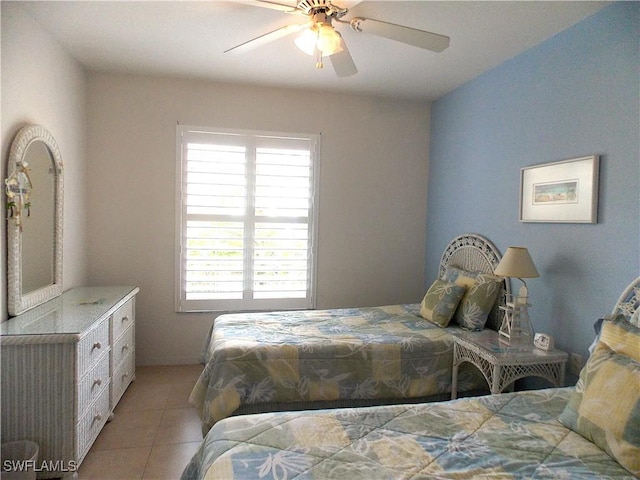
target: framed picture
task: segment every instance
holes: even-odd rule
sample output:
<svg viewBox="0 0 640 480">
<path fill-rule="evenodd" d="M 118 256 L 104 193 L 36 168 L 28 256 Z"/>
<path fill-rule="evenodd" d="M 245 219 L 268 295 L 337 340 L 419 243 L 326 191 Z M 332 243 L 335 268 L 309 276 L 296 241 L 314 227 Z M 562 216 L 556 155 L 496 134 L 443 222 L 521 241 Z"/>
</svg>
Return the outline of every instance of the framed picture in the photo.
<svg viewBox="0 0 640 480">
<path fill-rule="evenodd" d="M 590 156 L 521 168 L 520 187 L 520 222 L 588 223 L 597 223 L 598 186 L 599 170 L 599 159 L 597 155 Z"/>
</svg>

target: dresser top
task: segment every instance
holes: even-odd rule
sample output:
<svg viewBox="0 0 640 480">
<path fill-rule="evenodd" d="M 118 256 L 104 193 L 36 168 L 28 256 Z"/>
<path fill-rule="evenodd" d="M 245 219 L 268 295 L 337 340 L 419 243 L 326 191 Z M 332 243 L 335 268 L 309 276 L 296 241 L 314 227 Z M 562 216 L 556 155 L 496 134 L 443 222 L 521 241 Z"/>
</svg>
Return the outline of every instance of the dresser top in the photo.
<svg viewBox="0 0 640 480">
<path fill-rule="evenodd" d="M 82 287 L 71 289 L 54 299 L 6 321 L 0 324 L 0 332 L 3 342 L 14 336 L 35 336 L 42 335 L 46 336 L 57 335 L 78 337 L 94 323 L 106 317 L 139 292 L 139 288 L 132 286 L 114 286 L 112 287 Z"/>
</svg>

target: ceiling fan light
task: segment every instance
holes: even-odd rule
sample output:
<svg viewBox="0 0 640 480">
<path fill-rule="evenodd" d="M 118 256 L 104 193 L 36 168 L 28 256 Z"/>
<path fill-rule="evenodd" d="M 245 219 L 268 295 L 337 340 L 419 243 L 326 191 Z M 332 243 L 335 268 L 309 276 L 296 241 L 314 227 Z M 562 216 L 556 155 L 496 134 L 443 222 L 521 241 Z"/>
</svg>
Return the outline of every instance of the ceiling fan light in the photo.
<svg viewBox="0 0 640 480">
<path fill-rule="evenodd" d="M 311 27 L 307 29 L 303 30 L 302 34 L 294 40 L 295 45 L 302 51 L 308 55 L 313 56 L 316 51 L 316 46 L 318 35 Z"/>
<path fill-rule="evenodd" d="M 319 51 L 324 56 L 329 56 L 343 50 L 342 46 L 342 39 L 338 32 L 334 30 L 333 26 L 327 25 L 317 24 L 304 30 L 294 41 L 297 47 L 305 53 L 311 56 L 316 55 Z"/>
<path fill-rule="evenodd" d="M 340 35 L 336 32 L 332 26 L 328 25 L 322 25 L 318 31 L 317 48 L 322 52 L 323 56 L 329 56 L 342 51 Z"/>
</svg>

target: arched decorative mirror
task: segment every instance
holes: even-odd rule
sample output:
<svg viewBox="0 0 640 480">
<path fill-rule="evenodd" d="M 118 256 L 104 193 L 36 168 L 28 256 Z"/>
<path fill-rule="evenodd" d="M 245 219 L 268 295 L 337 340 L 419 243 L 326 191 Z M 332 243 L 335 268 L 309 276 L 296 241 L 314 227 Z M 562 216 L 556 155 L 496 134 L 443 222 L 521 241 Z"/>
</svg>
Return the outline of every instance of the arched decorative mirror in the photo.
<svg viewBox="0 0 640 480">
<path fill-rule="evenodd" d="M 19 314 L 62 294 L 63 164 L 58 146 L 52 135 L 43 127 L 36 125 L 27 125 L 19 131 L 11 146 L 8 165 L 8 175 L 5 181 L 8 255 L 8 312 L 11 316 Z"/>
</svg>

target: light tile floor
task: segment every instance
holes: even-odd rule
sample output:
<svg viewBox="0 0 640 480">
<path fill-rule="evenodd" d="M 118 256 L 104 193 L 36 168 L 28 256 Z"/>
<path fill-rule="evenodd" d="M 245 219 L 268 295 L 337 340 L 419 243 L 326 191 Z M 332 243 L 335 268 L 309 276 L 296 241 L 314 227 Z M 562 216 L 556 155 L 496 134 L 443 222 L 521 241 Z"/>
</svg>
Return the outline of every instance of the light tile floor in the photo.
<svg viewBox="0 0 640 480">
<path fill-rule="evenodd" d="M 158 479 L 177 480 L 202 440 L 201 424 L 194 407 L 188 405 L 188 397 L 202 369 L 202 365 L 137 367 L 135 380 L 129 387 L 115 409 L 115 417 L 106 424 L 79 468 L 78 474 L 79 480 L 122 480 L 135 479 L 139 480 Z"/>
</svg>

